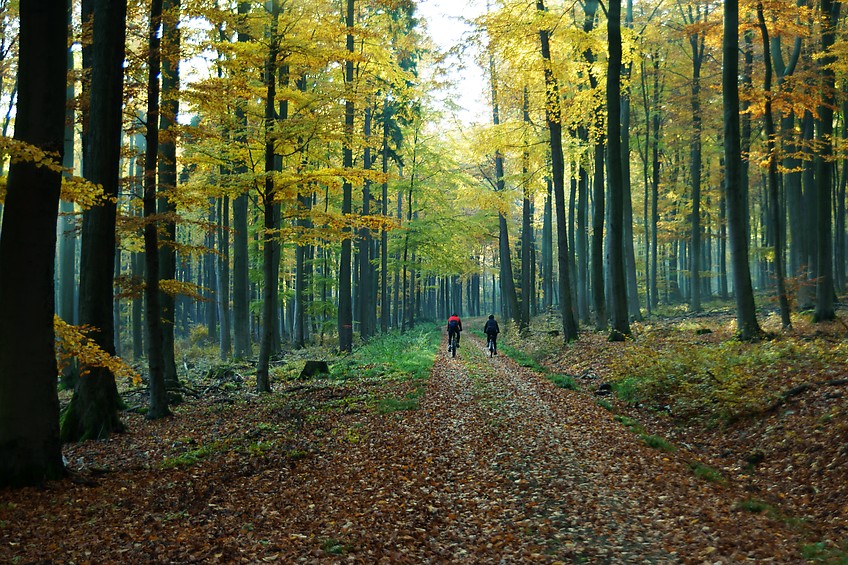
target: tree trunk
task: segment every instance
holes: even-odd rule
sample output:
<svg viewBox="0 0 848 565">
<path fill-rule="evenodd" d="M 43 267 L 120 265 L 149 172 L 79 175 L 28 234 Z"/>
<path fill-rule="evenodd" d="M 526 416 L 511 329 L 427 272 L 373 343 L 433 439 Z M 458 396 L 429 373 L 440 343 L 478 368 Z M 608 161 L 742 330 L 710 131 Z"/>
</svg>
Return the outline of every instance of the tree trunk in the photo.
<svg viewBox="0 0 848 565">
<path fill-rule="evenodd" d="M 162 0 L 151 0 L 148 45 L 147 125 L 146 134 L 143 208 L 144 212 L 145 285 L 148 371 L 149 373 L 149 399 L 147 419 L 159 419 L 170 415 L 167 398 L 164 372 L 163 337 L 160 305 L 159 278 L 160 272 L 156 215 L 156 174 L 159 133 L 159 75 L 161 67 L 159 30 L 162 17 Z"/>
<path fill-rule="evenodd" d="M 80 270 L 80 322 L 96 328 L 90 335 L 106 353 L 115 354 L 113 307 L 113 275 L 115 266 L 117 199 L 119 187 L 123 94 L 123 67 L 125 48 L 126 0 L 94 0 L 93 5 L 94 18 L 89 115 L 86 156 L 88 161 L 86 172 L 90 181 L 101 185 L 108 200 L 102 205 L 86 210 L 83 219 Z M 107 368 L 91 367 L 86 377 L 79 380 L 73 396 L 62 417 L 62 438 L 66 441 L 108 437 L 111 433 L 125 431 L 118 414 L 121 403 L 114 376 Z"/>
<path fill-rule="evenodd" d="M 541 261 L 542 271 L 542 283 L 543 301 L 542 306 L 546 311 L 553 307 L 553 247 L 552 243 L 553 235 L 552 217 L 553 213 L 553 188 L 551 179 L 547 176 L 546 181 L 547 193 L 546 191 L 545 200 L 543 216 Z"/>
<path fill-rule="evenodd" d="M 820 61 L 820 71 L 822 80 L 821 99 L 818 110 L 819 118 L 819 129 L 817 137 L 819 150 L 816 162 L 816 183 L 818 187 L 817 202 L 818 217 L 817 230 L 817 262 L 815 323 L 835 320 L 831 219 L 833 167 L 831 160 L 833 153 L 833 108 L 836 102 L 835 89 L 835 72 L 832 66 L 835 59 L 832 49 L 834 45 L 841 2 L 832 0 L 821 0 L 822 40 L 822 51 L 825 55 Z"/>
<path fill-rule="evenodd" d="M 351 278 L 352 244 L 349 234 L 352 229 L 348 226 L 343 229 L 343 238 L 341 246 L 341 258 L 339 268 L 339 291 L 338 320 L 339 350 L 343 352 L 351 352 L 353 343 L 353 316 Z M 354 67 L 352 58 L 354 53 L 354 39 L 352 32 L 354 21 L 354 6 L 355 0 L 346 0 L 345 4 L 346 8 L 345 23 L 348 31 L 346 37 L 346 49 L 349 55 L 345 62 L 345 86 L 346 92 L 344 134 L 343 155 L 343 168 L 347 170 L 353 167 L 353 135 L 355 107 L 353 98 L 354 80 Z M 343 184 L 342 215 L 350 215 L 352 211 L 352 184 L 346 177 Z"/>
<path fill-rule="evenodd" d="M 306 346 L 307 322 L 306 312 L 308 279 L 306 269 L 309 248 L 307 244 L 299 240 L 295 252 L 295 313 L 293 339 L 295 348 L 302 348 Z M 309 215 L 312 205 L 312 195 L 310 190 L 300 190 L 297 195 L 299 211 L 297 225 L 304 233 L 311 229 L 312 225 Z M 303 139 L 299 137 L 298 144 L 301 148 L 301 160 L 300 167 L 302 171 L 308 163 L 308 152 Z M 301 93 L 305 93 L 307 89 L 307 79 L 305 73 L 297 80 L 297 88 Z"/>
<path fill-rule="evenodd" d="M 624 234 L 624 185 L 622 165 L 621 126 L 621 68 L 622 60 L 621 37 L 621 0 L 608 0 L 608 37 L 609 53 L 607 79 L 607 105 L 608 111 L 607 132 L 610 214 L 609 230 L 610 242 L 609 250 L 612 315 L 612 332 L 609 339 L 618 341 L 630 333 L 627 303 L 627 284 L 625 271 Z"/>
<path fill-rule="evenodd" d="M 622 178 L 622 193 L 624 204 L 623 233 L 624 263 L 627 291 L 628 314 L 634 320 L 638 321 L 642 319 L 639 297 L 633 230 L 633 210 L 630 161 L 630 118 L 631 108 L 630 89 L 629 85 L 632 73 L 632 61 L 623 68 L 623 75 L 629 86 L 620 94 L 621 102 L 621 156 Z M 625 24 L 628 28 L 632 28 L 633 16 L 633 0 L 626 0 Z M 619 90 L 621 81 L 619 79 Z"/>
<path fill-rule="evenodd" d="M 360 230 L 359 251 L 359 296 L 358 300 L 360 325 L 360 333 L 362 340 L 367 339 L 374 335 L 375 331 L 374 322 L 376 314 L 375 305 L 372 299 L 374 280 L 374 272 L 371 260 L 372 240 L 370 228 L 365 227 Z M 363 170 L 370 170 L 372 163 L 371 148 L 369 144 L 371 135 L 372 113 L 372 105 L 368 104 L 365 109 L 363 128 L 365 143 L 363 154 Z M 364 217 L 371 213 L 371 179 L 365 179 L 363 184 L 362 209 L 361 213 Z"/>
<path fill-rule="evenodd" d="M 29 162 L 13 161 L 10 165 L 0 239 L 0 486 L 40 485 L 43 481 L 60 478 L 64 473 L 59 432 L 59 403 L 57 394 L 54 322 L 54 286 L 56 239 L 55 235 L 61 183 L 61 173 Z M 64 148 L 65 102 L 67 72 L 68 6 L 61 2 L 21 2 L 20 9 L 18 81 L 20 93 L 16 111 L 15 139 L 57 154 L 53 164 L 60 167 Z"/>
<path fill-rule="evenodd" d="M 181 0 L 163 0 L 161 75 L 161 95 L 159 158 L 158 162 L 159 190 L 158 213 L 167 215 L 162 222 L 162 238 L 159 254 L 161 280 L 174 280 L 176 276 L 176 252 L 172 243 L 176 241 L 176 204 L 167 196 L 177 188 L 176 126 L 179 109 L 179 97 L 180 30 L 178 26 Z M 175 356 L 175 297 L 167 293 L 160 293 L 163 344 L 162 349 L 164 380 L 169 388 L 179 388 Z"/>
<path fill-rule="evenodd" d="M 702 122 L 700 98 L 700 74 L 704 53 L 704 37 L 702 31 L 688 36 L 692 53 L 693 73 L 690 94 L 690 100 L 692 115 L 692 133 L 690 153 L 690 179 L 692 192 L 691 233 L 691 245 L 689 251 L 690 291 L 690 309 L 694 312 L 701 312 L 701 283 L 700 279 L 701 261 L 701 220 L 700 216 L 701 194 L 701 173 L 702 155 L 701 150 Z"/>
<path fill-rule="evenodd" d="M 727 0 L 725 4 L 723 50 L 722 84 L 724 119 L 724 131 L 723 135 L 726 169 L 726 183 L 728 222 L 737 315 L 737 331 L 741 339 L 750 340 L 759 337 L 762 333 L 757 320 L 749 267 L 747 232 L 745 226 L 747 219 L 745 212 L 746 189 L 741 184 L 741 169 L 742 165 L 738 83 L 739 19 L 738 11 L 739 7 L 738 0 Z"/>
<path fill-rule="evenodd" d="M 549 31 L 541 28 L 539 32 L 542 58 L 544 63 L 544 75 L 546 91 L 546 123 L 549 132 L 551 149 L 551 164 L 556 204 L 559 277 L 560 310 L 562 317 L 564 342 L 568 343 L 578 338 L 578 328 L 572 307 L 566 218 L 565 211 L 564 176 L 564 162 L 562 148 L 562 130 L 558 82 L 553 73 L 550 50 Z M 543 0 L 537 0 L 536 6 L 538 11 L 542 13 L 546 11 Z"/>
<path fill-rule="evenodd" d="M 769 35 L 763 11 L 763 5 L 761 1 L 757 3 L 757 17 L 763 41 L 763 58 L 765 67 L 764 88 L 766 97 L 765 106 L 765 131 L 766 135 L 768 167 L 767 174 L 768 190 L 771 202 L 772 219 L 774 230 L 774 263 L 777 292 L 780 308 L 782 325 L 784 329 L 791 328 L 790 307 L 786 290 L 783 260 L 784 249 L 781 235 L 782 213 L 779 196 L 777 158 L 775 142 L 776 133 L 772 111 L 772 64 L 771 60 Z"/>
<path fill-rule="evenodd" d="M 264 121 L 265 132 L 265 168 L 264 191 L 260 194 L 264 210 L 263 253 L 263 272 L 262 317 L 259 357 L 256 370 L 256 386 L 259 393 L 271 393 L 269 367 L 273 343 L 275 320 L 275 306 L 278 283 L 278 263 L 275 259 L 278 235 L 278 226 L 276 210 L 276 191 L 273 174 L 276 167 L 273 131 L 275 122 L 277 60 L 280 40 L 277 30 L 280 8 L 276 0 L 271 1 L 271 21 L 269 35 L 270 46 L 265 68 L 266 95 Z M 286 120 L 287 116 L 280 115 L 280 120 Z"/>
<path fill-rule="evenodd" d="M 381 272 L 380 289 L 381 297 L 380 301 L 381 307 L 381 330 L 384 334 L 389 331 L 390 313 L 390 300 L 388 284 L 388 230 L 384 227 L 381 231 L 381 244 L 380 248 L 381 262 Z M 382 171 L 385 179 L 382 184 L 382 213 L 384 217 L 388 218 L 388 154 L 389 150 L 388 145 L 388 137 L 387 126 L 389 122 L 388 117 L 384 117 L 383 123 L 382 160 Z M 384 114 L 388 116 L 388 99 L 384 103 Z"/>
<path fill-rule="evenodd" d="M 249 309 L 250 297 L 248 242 L 248 194 L 244 192 L 234 199 L 232 204 L 233 242 L 232 254 L 233 258 L 232 279 L 233 279 L 232 298 L 233 307 L 232 312 L 233 318 L 234 356 L 239 359 L 245 359 L 251 355 L 250 313 Z M 237 131 L 235 137 L 236 144 L 247 145 L 247 129 L 246 100 L 238 100 L 236 106 Z M 251 8 L 250 2 L 239 2 L 238 7 L 239 25 L 238 42 L 242 43 L 250 41 L 250 37 L 244 30 L 248 24 L 244 21 Z M 238 175 L 247 173 L 247 164 L 238 163 L 234 172 Z"/>
<path fill-rule="evenodd" d="M 219 290 L 218 301 L 218 315 L 220 322 L 219 345 L 219 358 L 225 361 L 230 359 L 232 355 L 232 346 L 230 298 L 230 281 L 229 258 L 230 254 L 229 233 L 229 225 L 230 209 L 229 197 L 225 196 L 218 199 L 217 258 L 217 285 Z"/>
<path fill-rule="evenodd" d="M 588 233 L 589 227 L 588 223 L 589 201 L 588 173 L 582 156 L 578 166 L 577 203 L 577 232 L 576 236 L 577 276 L 577 307 L 579 320 L 587 324 L 590 320 L 589 299 L 589 242 Z M 581 126 L 578 130 L 578 137 L 583 143 L 588 143 L 588 130 Z"/>
<path fill-rule="evenodd" d="M 522 316 L 516 291 L 511 260 L 511 250 L 509 242 L 507 222 L 503 212 L 499 211 L 498 215 L 499 223 L 499 256 L 500 278 L 506 311 L 506 317 L 512 318 L 521 329 L 526 328 L 526 321 Z M 500 115 L 498 97 L 498 84 L 493 57 L 490 57 L 490 70 L 493 125 L 496 127 L 500 125 Z M 496 149 L 494 157 L 495 171 L 495 189 L 499 194 L 505 189 L 503 156 L 499 149 Z"/>
<path fill-rule="evenodd" d="M 651 295 L 654 307 L 658 307 L 658 255 L 659 251 L 658 242 L 658 228 L 659 218 L 658 207 L 660 176 L 660 163 L 659 154 L 660 128 L 661 124 L 660 113 L 659 63 L 658 57 L 654 57 L 654 83 L 651 126 L 653 142 L 652 147 L 651 207 L 651 246 L 654 252 L 651 263 L 650 279 Z"/>
<path fill-rule="evenodd" d="M 533 194 L 530 186 L 529 143 L 525 139 L 524 144 L 522 170 L 523 199 L 522 206 L 521 257 L 521 300 L 520 304 L 522 325 L 527 326 L 529 325 L 533 300 L 533 290 L 535 285 L 533 264 L 534 246 L 533 215 Z M 526 85 L 524 89 L 523 116 L 524 123 L 527 128 L 531 128 L 531 123 L 529 111 L 529 94 Z"/>
</svg>

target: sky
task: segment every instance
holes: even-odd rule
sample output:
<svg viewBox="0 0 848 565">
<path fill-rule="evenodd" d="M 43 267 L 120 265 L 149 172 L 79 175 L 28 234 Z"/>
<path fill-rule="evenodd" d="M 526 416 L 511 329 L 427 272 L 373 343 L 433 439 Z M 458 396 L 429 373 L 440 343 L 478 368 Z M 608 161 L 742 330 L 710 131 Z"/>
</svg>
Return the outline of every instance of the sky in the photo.
<svg viewBox="0 0 848 565">
<path fill-rule="evenodd" d="M 482 0 L 418 0 L 416 14 L 427 21 L 427 32 L 442 51 L 447 51 L 461 42 L 465 33 L 471 29 L 461 18 L 471 19 L 485 12 L 485 5 Z M 456 84 L 453 101 L 463 108 L 456 117 L 465 124 L 485 122 L 490 111 L 487 100 L 487 83 L 482 70 L 470 56 L 461 61 L 454 60 L 451 69 L 450 77 Z"/>
</svg>

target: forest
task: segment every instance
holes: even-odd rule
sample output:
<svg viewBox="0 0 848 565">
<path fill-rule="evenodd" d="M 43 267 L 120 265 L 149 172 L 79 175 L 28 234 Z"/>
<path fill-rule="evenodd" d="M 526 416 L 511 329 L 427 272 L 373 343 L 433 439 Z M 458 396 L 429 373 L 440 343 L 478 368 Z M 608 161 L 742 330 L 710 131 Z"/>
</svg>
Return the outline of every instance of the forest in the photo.
<svg viewBox="0 0 848 565">
<path fill-rule="evenodd" d="M 673 0 L 494 1 L 461 20 L 462 37 L 453 45 L 439 44 L 415 0 L 0 0 L 0 560 L 12 562 L 172 562 L 353 561 L 728 562 L 746 559 L 845 563 L 848 558 L 848 332 L 841 298 L 848 289 L 846 190 L 848 183 L 848 38 L 841 3 L 835 0 Z M 466 322 L 458 356 L 445 353 L 445 320 L 456 313 Z M 486 355 L 482 325 L 491 314 L 500 322 L 500 355 Z M 483 119 L 463 118 L 469 88 L 485 107 Z M 461 78 L 472 67 L 485 78 L 483 84 Z"/>
</svg>

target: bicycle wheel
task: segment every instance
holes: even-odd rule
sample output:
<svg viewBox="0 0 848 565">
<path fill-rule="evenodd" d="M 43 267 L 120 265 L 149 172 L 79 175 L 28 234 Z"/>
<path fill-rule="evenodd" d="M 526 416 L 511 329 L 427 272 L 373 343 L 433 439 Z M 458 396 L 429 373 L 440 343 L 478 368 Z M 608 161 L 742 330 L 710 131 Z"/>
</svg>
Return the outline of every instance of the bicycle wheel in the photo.
<svg viewBox="0 0 848 565">
<path fill-rule="evenodd" d="M 456 341 L 456 336 L 454 336 L 451 340 L 451 351 L 452 357 L 455 357 L 456 355 L 457 346 Z"/>
</svg>

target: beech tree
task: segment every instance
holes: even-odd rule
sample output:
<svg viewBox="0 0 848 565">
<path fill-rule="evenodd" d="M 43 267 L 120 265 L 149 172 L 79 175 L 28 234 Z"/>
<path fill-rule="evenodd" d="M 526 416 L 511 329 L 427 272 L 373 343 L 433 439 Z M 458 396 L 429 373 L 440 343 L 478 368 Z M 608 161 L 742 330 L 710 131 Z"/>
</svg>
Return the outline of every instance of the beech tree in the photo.
<svg viewBox="0 0 848 565">
<path fill-rule="evenodd" d="M 754 339 L 762 333 L 757 319 L 749 263 L 744 196 L 746 191 L 741 185 L 741 169 L 742 161 L 740 131 L 738 82 L 739 11 L 738 0 L 727 0 L 725 4 L 724 23 L 722 87 L 724 116 L 725 166 L 728 219 L 736 308 L 737 330 L 740 337 L 747 340 Z"/>
<path fill-rule="evenodd" d="M 55 229 L 58 213 L 64 145 L 68 31 L 67 18 L 70 3 L 60 0 L 25 0 L 20 3 L 20 29 L 17 85 L 20 93 L 15 119 L 15 139 L 32 157 L 14 156 L 9 170 L 0 236 L 0 486 L 37 485 L 47 479 L 58 479 L 64 472 L 59 431 L 59 404 L 56 386 L 57 368 L 54 346 L 54 266 L 56 247 Z"/>
<path fill-rule="evenodd" d="M 93 15 L 92 65 L 86 152 L 88 180 L 103 187 L 107 202 L 85 211 L 83 218 L 81 254 L 80 297 L 80 322 L 94 328 L 92 337 L 107 354 L 115 354 L 113 306 L 113 283 L 116 244 L 115 235 L 121 142 L 123 91 L 123 69 L 126 29 L 126 0 L 93 0 Z M 125 428 L 118 415 L 121 402 L 113 373 L 106 367 L 82 368 L 86 375 L 78 381 L 71 401 L 62 415 L 62 438 L 66 441 L 107 437 L 114 432 L 122 432 Z"/>
</svg>

